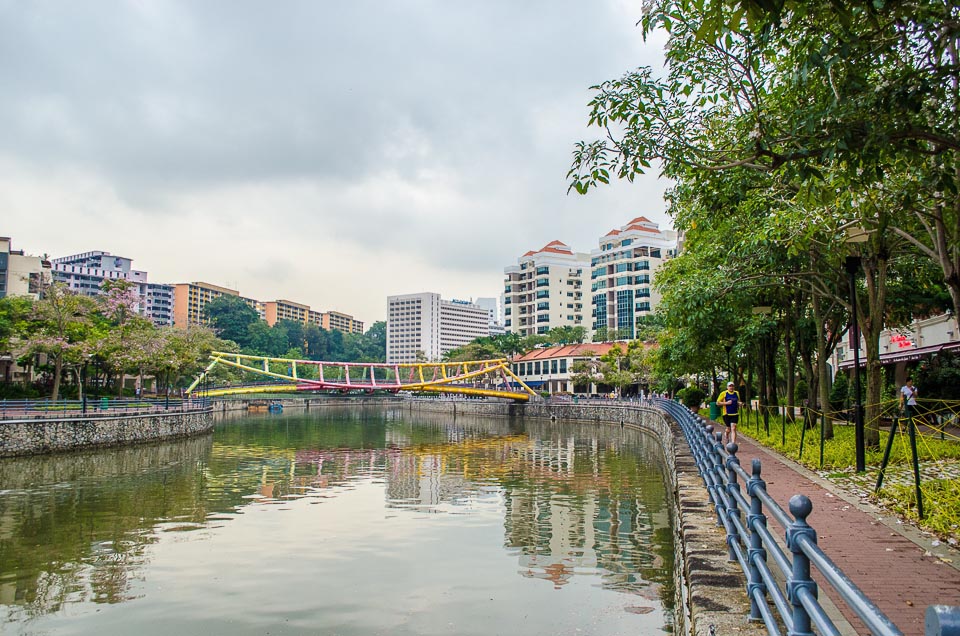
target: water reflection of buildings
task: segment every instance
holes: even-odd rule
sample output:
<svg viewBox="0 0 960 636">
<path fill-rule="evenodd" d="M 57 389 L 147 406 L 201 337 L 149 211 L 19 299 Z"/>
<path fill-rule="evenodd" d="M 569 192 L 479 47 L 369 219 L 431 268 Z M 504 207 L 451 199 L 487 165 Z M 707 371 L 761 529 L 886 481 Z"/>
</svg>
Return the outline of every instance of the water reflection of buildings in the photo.
<svg viewBox="0 0 960 636">
<path fill-rule="evenodd" d="M 604 587 L 671 601 L 672 532 L 661 462 L 654 444 L 633 439 L 616 429 L 564 427 L 530 424 L 523 431 L 507 420 L 420 418 L 415 422 L 381 416 L 379 420 L 346 419 L 336 424 L 277 427 L 275 421 L 248 419 L 234 429 L 219 430 L 215 441 L 205 438 L 77 456 L 10 460 L 0 465 L 0 485 L 14 494 L 0 498 L 0 603 L 36 615 L 53 611 L 78 598 L 65 592 L 74 589 L 83 599 L 122 601 L 132 592 L 129 582 L 149 554 L 147 547 L 164 531 L 195 529 L 242 507 L 289 498 L 327 496 L 358 482 L 382 482 L 387 507 L 442 512 L 483 501 L 505 507 L 504 545 L 516 554 L 521 575 L 545 580 L 558 587 L 583 574 L 598 576 Z M 73 483 L 69 489 L 51 485 Z"/>
<path fill-rule="evenodd" d="M 671 601 L 672 579 L 668 571 L 672 563 L 669 504 L 659 458 L 650 456 L 653 444 L 635 446 L 641 454 L 637 461 L 625 456 L 620 440 L 573 435 L 556 435 L 541 439 L 525 456 L 534 484 L 507 485 L 505 494 L 506 516 L 506 545 L 519 551 L 522 575 L 551 581 L 555 587 L 562 587 L 577 573 L 599 574 L 604 587 L 632 593 L 654 600 Z"/>
</svg>

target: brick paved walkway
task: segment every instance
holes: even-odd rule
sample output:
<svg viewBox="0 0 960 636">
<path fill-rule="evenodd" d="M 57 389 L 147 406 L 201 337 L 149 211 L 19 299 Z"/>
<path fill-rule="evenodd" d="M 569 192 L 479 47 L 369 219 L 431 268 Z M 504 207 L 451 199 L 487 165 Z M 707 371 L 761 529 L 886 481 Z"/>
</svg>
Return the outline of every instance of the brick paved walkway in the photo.
<svg viewBox="0 0 960 636">
<path fill-rule="evenodd" d="M 813 502 L 813 512 L 807 521 L 817 530 L 819 544 L 826 553 L 873 602 L 908 636 L 922 636 L 924 632 L 924 613 L 930 604 L 960 605 L 960 553 L 945 545 L 933 546 L 916 528 L 900 523 L 895 517 L 861 501 L 820 478 L 814 473 L 766 449 L 742 435 L 738 437 L 740 462 L 748 471 L 752 458 L 761 458 L 762 475 L 772 496 L 785 507 L 791 495 L 802 493 Z M 859 635 L 868 633 L 862 623 L 833 595 L 829 595 Z M 780 529 L 771 521 L 771 528 Z"/>
</svg>

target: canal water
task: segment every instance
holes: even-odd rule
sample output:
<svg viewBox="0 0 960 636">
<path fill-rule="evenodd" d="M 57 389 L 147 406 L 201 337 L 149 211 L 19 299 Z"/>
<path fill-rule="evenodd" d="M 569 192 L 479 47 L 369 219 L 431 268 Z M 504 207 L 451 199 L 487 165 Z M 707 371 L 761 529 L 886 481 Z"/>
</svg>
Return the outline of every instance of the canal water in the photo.
<svg viewBox="0 0 960 636">
<path fill-rule="evenodd" d="M 291 634 L 637 635 L 671 631 L 673 611 L 673 535 L 664 468 L 655 440 L 639 432 L 604 426 L 521 425 L 504 420 L 430 417 L 389 410 L 339 408 L 318 413 L 244 416 L 220 421 L 213 435 L 180 441 L 55 456 L 0 460 L 0 633 L 30 635 L 284 635 Z"/>
</svg>

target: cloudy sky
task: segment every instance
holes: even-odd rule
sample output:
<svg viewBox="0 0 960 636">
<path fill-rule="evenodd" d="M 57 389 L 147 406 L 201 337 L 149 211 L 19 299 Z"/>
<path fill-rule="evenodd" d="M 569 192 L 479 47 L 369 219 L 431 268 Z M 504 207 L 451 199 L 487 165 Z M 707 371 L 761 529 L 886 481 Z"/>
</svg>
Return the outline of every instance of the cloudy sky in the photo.
<svg viewBox="0 0 960 636">
<path fill-rule="evenodd" d="M 0 235 L 12 236 L 15 248 L 53 257 L 99 249 L 129 257 L 156 282 L 204 281 L 236 288 L 244 295 L 265 300 L 283 298 L 353 314 L 367 323 L 384 318 L 386 295 L 434 290 L 449 299 L 500 295 L 504 268 L 526 251 L 558 238 L 581 252 L 595 247 L 599 236 L 642 213 L 668 228 L 662 194 L 667 185 L 654 174 L 633 184 L 618 183 L 586 196 L 565 193 L 573 143 L 598 134 L 586 127 L 589 86 L 641 65 L 661 66 L 661 40 L 644 42 L 636 23 L 641 16 L 639 0 L 384 0 L 255 2 L 243 0 L 146 0 L 82 2 L 0 0 Z"/>
</svg>

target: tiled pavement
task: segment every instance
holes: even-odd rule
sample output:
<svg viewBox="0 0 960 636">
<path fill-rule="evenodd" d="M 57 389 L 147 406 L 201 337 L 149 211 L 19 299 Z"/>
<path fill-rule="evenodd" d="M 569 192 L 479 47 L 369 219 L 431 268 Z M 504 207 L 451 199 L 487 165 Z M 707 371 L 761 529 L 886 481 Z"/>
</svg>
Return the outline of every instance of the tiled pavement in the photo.
<svg viewBox="0 0 960 636">
<path fill-rule="evenodd" d="M 748 469 L 752 458 L 761 458 L 763 478 L 771 495 L 784 506 L 792 495 L 802 493 L 813 502 L 813 512 L 807 521 L 817 530 L 818 543 L 826 553 L 848 576 L 906 635 L 922 636 L 924 632 L 924 613 L 929 604 L 960 605 L 960 553 L 944 543 L 940 543 L 861 499 L 857 493 L 847 492 L 803 467 L 770 451 L 742 435 L 738 438 L 740 463 Z M 867 630 L 830 590 L 828 594 L 858 634 L 868 634 Z"/>
</svg>

